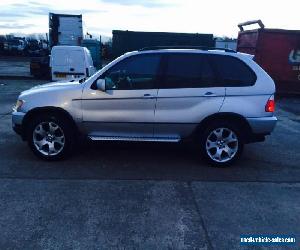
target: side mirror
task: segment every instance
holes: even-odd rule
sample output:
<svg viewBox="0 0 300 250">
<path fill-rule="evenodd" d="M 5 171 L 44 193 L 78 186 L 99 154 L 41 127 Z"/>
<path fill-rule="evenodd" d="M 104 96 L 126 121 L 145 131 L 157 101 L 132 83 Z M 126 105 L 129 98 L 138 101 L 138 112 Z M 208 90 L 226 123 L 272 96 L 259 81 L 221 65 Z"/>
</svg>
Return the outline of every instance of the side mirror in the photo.
<svg viewBox="0 0 300 250">
<path fill-rule="evenodd" d="M 96 83 L 97 89 L 98 89 L 104 92 L 106 91 L 106 83 L 105 79 L 98 79 Z"/>
</svg>

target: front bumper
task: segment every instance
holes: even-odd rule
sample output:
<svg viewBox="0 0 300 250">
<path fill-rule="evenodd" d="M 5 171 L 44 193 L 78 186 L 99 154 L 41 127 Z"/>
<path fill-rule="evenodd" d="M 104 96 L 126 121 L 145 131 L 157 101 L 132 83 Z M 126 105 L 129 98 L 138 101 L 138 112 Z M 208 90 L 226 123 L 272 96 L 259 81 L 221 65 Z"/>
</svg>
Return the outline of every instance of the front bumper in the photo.
<svg viewBox="0 0 300 250">
<path fill-rule="evenodd" d="M 271 133 L 274 129 L 277 122 L 277 118 L 274 116 L 270 116 L 272 117 L 267 117 L 251 118 L 247 118 L 247 120 L 252 130 L 253 135 L 254 134 L 267 135 Z"/>
<path fill-rule="evenodd" d="M 23 125 L 22 127 L 23 120 L 25 116 L 25 113 L 21 112 L 13 112 L 12 115 L 12 127 L 15 132 L 20 135 L 24 140 L 24 136 Z"/>
</svg>

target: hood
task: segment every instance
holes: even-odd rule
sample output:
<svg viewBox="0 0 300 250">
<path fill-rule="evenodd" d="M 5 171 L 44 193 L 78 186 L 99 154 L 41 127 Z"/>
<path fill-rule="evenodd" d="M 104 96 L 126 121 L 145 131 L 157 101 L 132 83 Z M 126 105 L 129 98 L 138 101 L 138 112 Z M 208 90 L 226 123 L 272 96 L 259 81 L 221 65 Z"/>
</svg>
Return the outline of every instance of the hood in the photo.
<svg viewBox="0 0 300 250">
<path fill-rule="evenodd" d="M 79 81 L 62 81 L 58 82 L 52 82 L 40 85 L 35 86 L 32 88 L 31 89 L 47 88 L 56 87 L 67 87 L 76 85 L 80 84 Z"/>
<path fill-rule="evenodd" d="M 65 89 L 69 89 L 78 88 L 82 84 L 78 82 L 80 81 L 63 81 L 59 82 L 52 82 L 40 85 L 35 86 L 29 89 L 22 92 L 21 95 L 25 95 L 38 92 L 43 92 L 47 91 Z"/>
</svg>

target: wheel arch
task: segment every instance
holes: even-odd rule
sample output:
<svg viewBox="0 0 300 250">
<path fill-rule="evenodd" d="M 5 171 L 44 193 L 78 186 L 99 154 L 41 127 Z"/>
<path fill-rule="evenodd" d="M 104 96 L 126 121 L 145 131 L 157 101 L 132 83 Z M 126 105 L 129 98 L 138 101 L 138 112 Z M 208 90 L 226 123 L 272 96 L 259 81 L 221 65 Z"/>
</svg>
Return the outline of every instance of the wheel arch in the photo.
<svg viewBox="0 0 300 250">
<path fill-rule="evenodd" d="M 53 114 L 61 116 L 65 118 L 69 121 L 72 126 L 72 127 L 74 130 L 74 132 L 78 132 L 79 131 L 77 126 L 72 116 L 71 116 L 69 112 L 64 109 L 59 107 L 48 106 L 46 107 L 38 107 L 28 111 L 24 117 L 22 124 L 22 128 L 24 132 L 23 135 L 23 137 L 26 141 L 26 132 L 28 128 L 29 123 L 33 118 L 34 117 L 41 114 Z"/>
<path fill-rule="evenodd" d="M 202 120 L 198 125 L 195 130 L 193 134 L 197 136 L 199 136 L 201 133 L 203 131 L 208 127 L 210 123 L 220 121 L 228 121 L 233 122 L 233 123 L 238 125 L 241 129 L 240 130 L 242 133 L 244 141 L 247 142 L 251 136 L 252 132 L 252 131 L 251 127 L 246 119 L 246 118 L 239 114 L 230 112 L 221 112 L 209 116 Z"/>
</svg>

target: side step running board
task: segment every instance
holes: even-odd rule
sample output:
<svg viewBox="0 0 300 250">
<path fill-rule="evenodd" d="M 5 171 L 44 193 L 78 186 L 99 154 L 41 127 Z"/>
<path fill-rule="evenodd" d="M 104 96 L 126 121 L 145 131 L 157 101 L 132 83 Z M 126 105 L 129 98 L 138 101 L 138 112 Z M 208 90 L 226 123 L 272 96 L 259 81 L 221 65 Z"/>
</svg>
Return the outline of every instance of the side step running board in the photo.
<svg viewBox="0 0 300 250">
<path fill-rule="evenodd" d="M 122 137 L 104 136 L 89 136 L 87 137 L 94 141 L 126 141 L 145 142 L 179 142 L 180 140 L 180 138 L 176 137 L 177 138 L 171 137 Z"/>
</svg>

